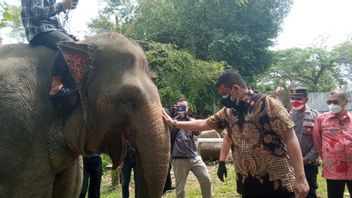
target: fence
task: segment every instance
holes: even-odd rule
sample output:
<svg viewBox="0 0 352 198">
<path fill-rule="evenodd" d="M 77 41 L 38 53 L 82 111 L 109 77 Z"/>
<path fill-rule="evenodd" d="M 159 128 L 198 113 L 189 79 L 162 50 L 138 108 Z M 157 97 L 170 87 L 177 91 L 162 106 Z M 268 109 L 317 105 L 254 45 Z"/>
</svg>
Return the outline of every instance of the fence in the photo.
<svg viewBox="0 0 352 198">
<path fill-rule="evenodd" d="M 328 106 L 326 102 L 328 99 L 329 93 L 331 92 L 315 92 L 313 93 L 308 93 L 308 99 L 309 97 L 308 103 L 309 107 L 316 110 L 320 112 L 325 112 L 329 111 Z M 351 102 L 352 96 L 352 92 L 347 92 L 348 98 L 349 98 L 348 109 L 350 112 L 352 109 L 352 100 Z"/>
</svg>

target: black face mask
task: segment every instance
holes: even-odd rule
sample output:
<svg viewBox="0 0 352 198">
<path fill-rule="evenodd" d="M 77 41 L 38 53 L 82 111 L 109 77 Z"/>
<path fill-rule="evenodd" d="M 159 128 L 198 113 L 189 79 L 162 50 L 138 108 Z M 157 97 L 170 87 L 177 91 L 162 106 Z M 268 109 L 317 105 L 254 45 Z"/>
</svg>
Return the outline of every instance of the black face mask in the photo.
<svg viewBox="0 0 352 198">
<path fill-rule="evenodd" d="M 226 95 L 228 96 L 223 96 L 223 97 L 221 101 L 221 102 L 225 107 L 230 108 L 236 108 L 237 104 L 236 106 L 236 100 L 233 100 L 232 102 L 230 95 Z"/>
</svg>

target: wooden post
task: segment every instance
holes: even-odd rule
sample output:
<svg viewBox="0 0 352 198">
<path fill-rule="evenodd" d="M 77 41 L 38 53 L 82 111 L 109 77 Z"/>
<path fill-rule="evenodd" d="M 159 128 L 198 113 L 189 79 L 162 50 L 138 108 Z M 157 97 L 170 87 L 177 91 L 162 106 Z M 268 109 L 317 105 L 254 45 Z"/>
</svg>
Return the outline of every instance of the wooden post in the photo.
<svg viewBox="0 0 352 198">
<path fill-rule="evenodd" d="M 219 160 L 221 147 L 223 140 L 222 138 L 199 138 L 197 139 L 198 151 L 199 155 L 201 156 L 204 161 L 214 161 Z"/>
</svg>

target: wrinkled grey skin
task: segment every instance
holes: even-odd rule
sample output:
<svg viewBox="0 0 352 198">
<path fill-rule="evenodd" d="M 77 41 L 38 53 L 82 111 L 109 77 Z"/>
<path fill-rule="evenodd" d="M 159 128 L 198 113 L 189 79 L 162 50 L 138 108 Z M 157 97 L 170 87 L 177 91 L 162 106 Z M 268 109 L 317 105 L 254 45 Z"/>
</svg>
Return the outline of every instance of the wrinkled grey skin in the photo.
<svg viewBox="0 0 352 198">
<path fill-rule="evenodd" d="M 69 65 L 75 65 L 71 64 L 69 56 L 72 52 L 88 55 L 93 67 L 88 82 L 79 90 L 82 95 L 79 104 L 73 108 L 73 112 L 63 121 L 62 117 L 57 113 L 48 96 L 54 52 L 42 46 L 32 48 L 23 44 L 0 46 L 0 197 L 14 198 L 29 197 L 37 198 L 58 197 L 78 197 L 81 186 L 82 167 L 79 155 L 85 155 L 92 152 L 105 153 L 110 155 L 116 168 L 122 158 L 123 146 L 126 139 L 136 148 L 138 157 L 138 166 L 141 172 L 138 183 L 140 191 L 136 197 L 151 198 L 161 197 L 162 191 L 168 168 L 169 152 L 169 136 L 161 115 L 162 109 L 157 89 L 151 80 L 146 59 L 143 52 L 138 46 L 119 34 L 107 33 L 85 39 L 84 44 L 65 43 L 60 48 L 64 54 Z"/>
</svg>

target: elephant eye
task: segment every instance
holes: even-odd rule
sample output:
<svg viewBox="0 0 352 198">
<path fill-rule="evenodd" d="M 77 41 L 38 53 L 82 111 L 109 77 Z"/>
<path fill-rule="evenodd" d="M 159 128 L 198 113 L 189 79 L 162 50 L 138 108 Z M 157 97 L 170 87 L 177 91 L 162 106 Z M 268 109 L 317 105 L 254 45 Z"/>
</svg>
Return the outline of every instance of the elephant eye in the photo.
<svg viewBox="0 0 352 198">
<path fill-rule="evenodd" d="M 126 97 L 128 98 L 124 98 L 122 102 L 124 104 L 131 107 L 133 111 L 138 111 L 140 109 L 139 104 L 136 98 L 130 97 Z"/>
</svg>

